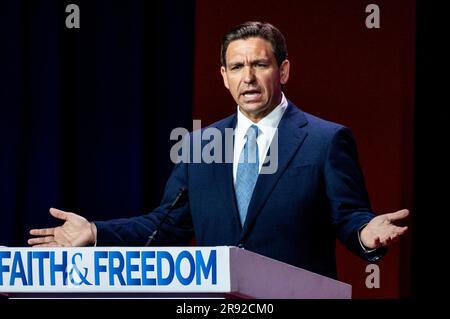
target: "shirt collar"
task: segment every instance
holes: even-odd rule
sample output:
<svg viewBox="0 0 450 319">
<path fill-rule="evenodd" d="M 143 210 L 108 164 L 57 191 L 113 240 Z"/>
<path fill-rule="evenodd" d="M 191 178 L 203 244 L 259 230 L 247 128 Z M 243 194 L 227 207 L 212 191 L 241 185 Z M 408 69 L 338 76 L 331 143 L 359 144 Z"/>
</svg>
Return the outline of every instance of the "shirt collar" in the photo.
<svg viewBox="0 0 450 319">
<path fill-rule="evenodd" d="M 282 93 L 282 98 L 280 104 L 276 107 L 267 115 L 257 123 L 253 122 L 249 119 L 240 111 L 239 106 L 237 106 L 237 125 L 236 127 L 238 131 L 245 133 L 251 125 L 256 125 L 260 131 L 264 134 L 268 131 L 272 131 L 277 128 L 280 121 L 287 107 L 288 103 L 284 93 Z"/>
</svg>

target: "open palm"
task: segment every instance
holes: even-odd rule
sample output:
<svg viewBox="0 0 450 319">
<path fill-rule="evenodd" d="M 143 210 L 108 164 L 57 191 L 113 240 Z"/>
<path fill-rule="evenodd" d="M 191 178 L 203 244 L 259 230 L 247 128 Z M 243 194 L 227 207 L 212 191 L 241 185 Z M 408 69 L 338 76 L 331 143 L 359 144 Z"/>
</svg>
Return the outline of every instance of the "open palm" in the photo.
<svg viewBox="0 0 450 319">
<path fill-rule="evenodd" d="M 387 246 L 392 243 L 396 241 L 407 231 L 408 227 L 401 227 L 394 224 L 394 222 L 405 218 L 409 215 L 409 211 L 407 209 L 403 209 L 396 212 L 376 216 L 365 226 L 361 232 L 361 241 L 367 248 L 372 249 L 378 248 L 382 246 Z"/>
<path fill-rule="evenodd" d="M 65 212 L 51 207 L 50 212 L 52 216 L 65 221 L 63 225 L 54 228 L 34 229 L 30 230 L 30 234 L 38 237 L 27 240 L 29 245 L 40 247 L 76 247 L 89 245 L 95 241 L 95 232 L 91 223 L 82 216 L 73 213 Z"/>
</svg>

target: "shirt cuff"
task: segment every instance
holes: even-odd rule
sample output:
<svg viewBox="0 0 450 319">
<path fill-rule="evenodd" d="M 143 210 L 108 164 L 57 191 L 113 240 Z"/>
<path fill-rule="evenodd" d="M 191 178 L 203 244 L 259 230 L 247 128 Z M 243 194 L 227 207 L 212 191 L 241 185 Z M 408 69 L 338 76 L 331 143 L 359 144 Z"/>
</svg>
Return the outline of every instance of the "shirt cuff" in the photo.
<svg viewBox="0 0 450 319">
<path fill-rule="evenodd" d="M 96 247 L 97 245 L 97 234 L 95 237 L 94 245 L 93 243 L 92 247 Z M 91 230 L 94 225 L 94 222 L 91 222 Z"/>
<path fill-rule="evenodd" d="M 362 248 L 364 252 L 364 253 L 368 254 L 366 253 L 371 253 L 377 250 L 376 248 L 374 249 L 369 249 L 362 243 L 361 236 L 360 234 L 362 230 L 368 223 L 367 223 L 363 225 L 359 228 L 358 233 L 358 238 L 360 245 Z"/>
</svg>

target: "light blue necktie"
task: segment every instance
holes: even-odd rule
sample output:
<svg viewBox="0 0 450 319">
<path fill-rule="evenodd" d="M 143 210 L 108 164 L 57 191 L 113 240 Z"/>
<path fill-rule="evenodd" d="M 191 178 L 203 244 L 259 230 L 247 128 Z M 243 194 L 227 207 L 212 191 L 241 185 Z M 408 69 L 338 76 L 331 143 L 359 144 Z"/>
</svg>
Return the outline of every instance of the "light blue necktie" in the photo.
<svg viewBox="0 0 450 319">
<path fill-rule="evenodd" d="M 258 131 L 258 127 L 255 125 L 251 125 L 246 134 L 247 139 L 243 149 L 240 155 L 236 176 L 236 182 L 235 189 L 241 224 L 243 227 L 246 217 L 248 208 L 258 176 L 259 168 L 259 158 L 257 141 Z"/>
</svg>

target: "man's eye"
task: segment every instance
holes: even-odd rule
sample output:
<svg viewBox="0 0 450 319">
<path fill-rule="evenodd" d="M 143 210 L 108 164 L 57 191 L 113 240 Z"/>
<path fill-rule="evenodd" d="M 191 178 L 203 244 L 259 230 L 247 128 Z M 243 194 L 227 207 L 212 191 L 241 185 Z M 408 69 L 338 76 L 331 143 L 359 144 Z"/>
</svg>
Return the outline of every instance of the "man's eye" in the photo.
<svg viewBox="0 0 450 319">
<path fill-rule="evenodd" d="M 259 63 L 258 62 L 257 67 L 262 68 L 266 68 L 267 66 L 267 64 L 263 63 Z"/>
<path fill-rule="evenodd" d="M 231 70 L 238 70 L 243 66 L 239 65 L 233 65 L 231 68 Z"/>
</svg>

